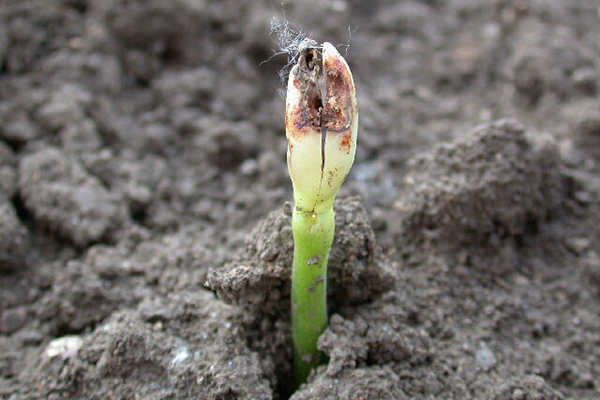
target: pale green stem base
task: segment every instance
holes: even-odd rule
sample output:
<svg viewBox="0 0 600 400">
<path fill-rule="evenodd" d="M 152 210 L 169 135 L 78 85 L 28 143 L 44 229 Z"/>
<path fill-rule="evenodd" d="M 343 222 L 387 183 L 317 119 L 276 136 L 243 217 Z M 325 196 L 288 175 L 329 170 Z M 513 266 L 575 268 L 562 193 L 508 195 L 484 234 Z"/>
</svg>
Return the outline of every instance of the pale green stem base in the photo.
<svg viewBox="0 0 600 400">
<path fill-rule="evenodd" d="M 312 211 L 305 211 L 295 207 L 292 222 L 294 238 L 294 254 L 292 278 L 292 314 L 294 349 L 294 380 L 297 387 L 306 382 L 311 371 L 323 362 L 323 356 L 317 349 L 317 340 L 326 328 L 328 324 L 327 307 L 327 263 L 334 236 L 335 224 L 335 214 L 332 206 L 325 210 L 319 210 L 318 214 Z"/>
</svg>

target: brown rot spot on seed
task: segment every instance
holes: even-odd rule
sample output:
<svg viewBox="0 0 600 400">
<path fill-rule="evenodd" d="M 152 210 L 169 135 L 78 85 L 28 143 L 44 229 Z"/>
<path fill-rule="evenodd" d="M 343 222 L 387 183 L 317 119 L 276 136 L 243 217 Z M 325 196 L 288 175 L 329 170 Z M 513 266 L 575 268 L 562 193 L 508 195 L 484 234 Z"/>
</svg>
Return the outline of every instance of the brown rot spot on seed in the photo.
<svg viewBox="0 0 600 400">
<path fill-rule="evenodd" d="M 308 125 L 309 118 L 306 117 L 306 113 L 302 107 L 298 107 L 294 112 L 292 118 L 294 125 L 296 129 L 294 132 L 297 132 L 302 133 L 303 129 Z"/>
<path fill-rule="evenodd" d="M 320 96 L 314 94 L 314 91 L 310 90 L 309 95 L 305 95 L 302 99 L 299 106 L 293 111 L 289 117 L 292 119 L 295 129 L 293 132 L 297 132 L 299 134 L 303 134 L 308 133 L 309 129 L 319 131 L 320 131 L 322 103 Z M 286 125 L 289 125 L 289 121 L 286 119 Z"/>
<path fill-rule="evenodd" d="M 342 140 L 340 144 L 340 150 L 346 151 L 347 154 L 350 154 L 352 147 L 352 132 L 350 131 L 345 133 L 344 134 Z"/>
<path fill-rule="evenodd" d="M 288 110 L 289 116 L 285 126 L 289 126 L 289 118 L 291 118 L 295 129 L 293 130 L 294 134 L 305 134 L 312 130 L 320 131 L 321 127 L 321 115 L 323 107 L 323 102 L 320 89 L 318 85 L 319 78 L 322 74 L 321 56 L 315 47 L 305 47 L 302 51 L 297 63 L 292 72 L 294 76 L 293 84 L 297 89 L 301 95 L 300 101 L 294 110 Z"/>
<path fill-rule="evenodd" d="M 339 168 L 336 167 L 331 170 L 328 171 L 327 178 L 327 183 L 329 187 L 332 187 L 333 185 L 333 181 L 336 176 L 339 172 Z"/>
<path fill-rule="evenodd" d="M 292 72 L 294 77 L 293 84 L 300 94 L 300 99 L 294 110 L 289 110 L 286 116 L 286 126 L 293 125 L 292 135 L 302 135 L 312 131 L 321 131 L 323 135 L 330 132 L 341 133 L 349 130 L 353 119 L 354 87 L 350 73 L 346 64 L 340 57 L 330 57 L 323 63 L 321 51 L 313 41 L 303 47 L 297 63 Z M 351 137 L 344 140 L 342 147 L 349 154 L 352 146 Z"/>
<path fill-rule="evenodd" d="M 326 85 L 327 101 L 322 114 L 322 122 L 328 132 L 342 132 L 349 129 L 353 118 L 353 97 L 354 89 L 351 77 L 347 68 L 344 62 L 337 57 L 327 59 L 323 68 L 326 73 L 325 79 Z"/>
</svg>

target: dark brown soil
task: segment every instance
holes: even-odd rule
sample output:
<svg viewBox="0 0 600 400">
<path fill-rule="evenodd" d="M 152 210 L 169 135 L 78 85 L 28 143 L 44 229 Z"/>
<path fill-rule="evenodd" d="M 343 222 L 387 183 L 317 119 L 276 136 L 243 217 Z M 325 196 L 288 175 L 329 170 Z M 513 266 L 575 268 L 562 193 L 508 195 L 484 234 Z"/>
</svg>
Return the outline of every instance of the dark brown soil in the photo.
<svg viewBox="0 0 600 400">
<path fill-rule="evenodd" d="M 597 1 L 442 0 L 341 0 L 285 2 L 285 16 L 318 41 L 338 42 L 355 75 L 360 113 L 357 160 L 337 203 L 337 236 L 330 262 L 330 326 L 318 343 L 329 359 L 295 394 L 290 389 L 291 338 L 288 301 L 291 252 L 290 208 L 291 190 L 285 163 L 284 103 L 278 71 L 288 62 L 283 55 L 268 60 L 276 46 L 270 34 L 272 17 L 282 14 L 281 2 L 177 0 L 0 0 L 0 399 L 54 399 L 394 399 L 591 400 L 600 398 L 600 101 L 600 24 Z"/>
</svg>

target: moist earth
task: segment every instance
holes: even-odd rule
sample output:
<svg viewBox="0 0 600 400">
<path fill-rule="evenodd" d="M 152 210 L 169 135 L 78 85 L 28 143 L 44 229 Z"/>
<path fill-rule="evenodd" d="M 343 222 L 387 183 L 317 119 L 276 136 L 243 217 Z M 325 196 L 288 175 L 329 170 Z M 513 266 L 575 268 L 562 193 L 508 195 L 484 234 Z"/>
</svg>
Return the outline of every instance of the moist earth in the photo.
<svg viewBox="0 0 600 400">
<path fill-rule="evenodd" d="M 485 0 L 419 1 L 355 0 L 276 2 L 177 0 L 55 0 L 0 0 L 0 399 L 432 399 L 555 400 L 600 398 L 600 129 L 598 94 L 600 57 L 598 5 L 594 0 L 571 2 Z M 292 193 L 285 162 L 284 99 L 278 94 L 288 62 L 271 30 L 299 40 L 282 19 L 282 15 L 317 41 L 336 43 L 354 72 L 360 114 L 357 159 L 336 203 L 336 240 L 331 254 L 328 286 L 330 325 L 318 342 L 328 359 L 298 391 L 291 386 L 290 266 L 293 248 L 290 219 Z"/>
</svg>

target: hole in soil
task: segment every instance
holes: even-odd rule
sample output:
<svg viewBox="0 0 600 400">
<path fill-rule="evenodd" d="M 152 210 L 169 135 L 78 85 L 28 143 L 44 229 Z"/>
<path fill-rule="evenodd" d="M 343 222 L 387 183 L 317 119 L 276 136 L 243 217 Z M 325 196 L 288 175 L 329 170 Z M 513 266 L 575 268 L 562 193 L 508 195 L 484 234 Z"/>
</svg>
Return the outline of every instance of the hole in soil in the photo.
<svg viewBox="0 0 600 400">
<path fill-rule="evenodd" d="M 293 379 L 292 364 L 293 360 L 292 349 L 293 348 L 291 326 L 284 322 L 291 319 L 291 315 L 288 312 L 280 315 L 267 317 L 266 315 L 260 318 L 250 320 L 243 323 L 245 334 L 245 339 L 249 349 L 257 353 L 262 358 L 270 359 L 275 367 L 273 372 L 275 376 L 275 382 L 271 382 L 271 389 L 275 399 L 285 400 L 289 399 L 294 393 L 295 389 Z"/>
<path fill-rule="evenodd" d="M 292 379 L 285 380 L 279 379 L 278 378 L 277 384 L 277 388 L 276 386 L 275 391 L 279 398 L 283 400 L 287 400 L 294 394 L 293 383 Z"/>
<path fill-rule="evenodd" d="M 80 14 L 84 14 L 86 13 L 88 9 L 88 5 L 87 0 L 71 0 L 67 2 L 67 6 L 68 6 Z"/>
<path fill-rule="evenodd" d="M 61 324 L 60 326 L 56 327 L 52 333 L 54 338 L 59 338 L 65 336 L 74 335 L 78 335 L 82 334 L 85 330 L 86 329 L 73 329 L 67 326 L 68 325 Z"/>
<path fill-rule="evenodd" d="M 417 311 L 410 311 L 407 316 L 407 321 L 409 325 L 414 327 L 419 325 L 421 321 L 420 322 L 420 317 Z"/>
<path fill-rule="evenodd" d="M 11 200 L 11 202 L 15 210 L 18 217 L 21 221 L 22 223 L 26 225 L 28 221 L 31 221 L 31 217 L 32 218 L 30 213 L 26 208 L 23 200 L 19 194 L 15 194 Z"/>
<path fill-rule="evenodd" d="M 151 79 L 143 77 L 139 77 L 139 76 L 134 78 L 135 85 L 136 85 L 142 88 L 146 88 L 150 87 L 150 85 Z"/>
<path fill-rule="evenodd" d="M 176 68 L 180 66 L 186 59 L 186 51 L 185 46 L 181 41 L 182 39 L 170 34 L 168 37 L 163 40 L 156 42 L 150 49 L 159 59 L 165 67 Z"/>
<path fill-rule="evenodd" d="M 14 140 L 9 140 L 5 138 L 1 141 L 4 143 L 10 148 L 11 148 L 14 153 L 19 153 L 25 146 L 26 142 L 22 141 Z M 1 75 L 1 70 L 0 73 Z"/>
<path fill-rule="evenodd" d="M 168 44 L 164 52 L 162 53 L 161 58 L 164 63 L 169 66 L 178 64 L 182 57 L 181 56 L 181 51 L 171 44 Z"/>
<path fill-rule="evenodd" d="M 130 215 L 133 221 L 134 221 L 140 225 L 145 226 L 148 216 L 148 212 L 147 207 L 137 204 L 131 204 L 129 207 Z"/>
<path fill-rule="evenodd" d="M 540 231 L 539 227 L 538 218 L 532 215 L 528 215 L 526 218 L 525 225 L 525 232 L 531 235 L 535 235 L 539 234 Z"/>
<path fill-rule="evenodd" d="M 94 331 L 97 325 L 100 321 L 91 323 L 81 328 L 77 329 L 70 327 L 65 323 L 61 323 L 55 326 L 51 331 L 51 335 L 55 338 L 59 338 L 64 336 L 77 335 L 81 335 L 85 333 Z"/>
</svg>

